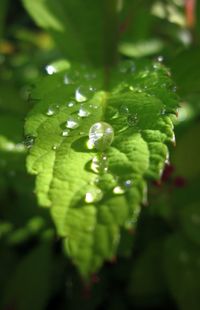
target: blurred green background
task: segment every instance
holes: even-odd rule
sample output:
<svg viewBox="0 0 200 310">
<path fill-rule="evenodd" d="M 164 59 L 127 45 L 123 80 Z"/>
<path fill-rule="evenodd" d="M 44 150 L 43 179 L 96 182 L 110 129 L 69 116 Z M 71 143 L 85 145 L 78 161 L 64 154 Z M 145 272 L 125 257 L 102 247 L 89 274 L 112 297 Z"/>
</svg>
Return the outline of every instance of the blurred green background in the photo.
<svg viewBox="0 0 200 310">
<path fill-rule="evenodd" d="M 122 22 L 121 29 L 123 34 L 119 47 L 121 58 L 144 58 L 155 59 L 162 56 L 164 64 L 170 68 L 177 87 L 177 91 L 181 98 L 179 111 L 175 126 L 176 146 L 171 146 L 170 157 L 160 182 L 149 184 L 148 205 L 143 206 L 136 230 L 123 231 L 117 259 L 106 263 L 100 272 L 92 277 L 91 282 L 87 285 L 83 283 L 74 267 L 63 253 L 61 242 L 57 236 L 47 210 L 38 207 L 34 193 L 34 179 L 26 174 L 25 159 L 27 151 L 26 146 L 29 142 L 23 136 L 24 119 L 34 103 L 30 98 L 30 89 L 38 77 L 46 74 L 45 67 L 51 62 L 63 57 L 61 52 L 49 34 L 36 26 L 20 1 L 0 0 L 0 310 L 32 310 L 92 309 L 169 309 L 200 310 L 200 304 L 200 3 L 193 1 L 176 0 L 150 1 L 135 1 L 127 0 L 131 5 L 128 9 L 128 19 Z"/>
</svg>

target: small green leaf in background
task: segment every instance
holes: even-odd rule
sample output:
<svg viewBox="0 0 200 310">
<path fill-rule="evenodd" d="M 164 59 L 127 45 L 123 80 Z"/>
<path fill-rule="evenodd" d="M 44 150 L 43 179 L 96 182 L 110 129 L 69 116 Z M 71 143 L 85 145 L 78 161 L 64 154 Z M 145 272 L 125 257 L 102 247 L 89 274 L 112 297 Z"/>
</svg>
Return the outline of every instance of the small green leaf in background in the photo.
<svg viewBox="0 0 200 310">
<path fill-rule="evenodd" d="M 174 234 L 167 240 L 165 248 L 165 257 L 164 259 L 166 271 L 166 276 L 169 286 L 171 293 L 175 299 L 178 305 L 180 310 L 198 310 L 200 307 L 200 297 L 199 293 L 200 289 L 200 284 L 199 280 L 200 276 L 200 263 L 199 265 L 200 252 L 199 247 L 197 247 L 190 242 L 187 241 L 182 235 L 178 234 Z"/>
<path fill-rule="evenodd" d="M 41 310 L 45 309 L 48 302 L 49 297 L 52 292 L 52 281 L 53 283 L 52 272 L 53 264 L 51 244 L 50 242 L 43 242 L 33 249 L 20 261 L 7 284 L 4 288 L 4 306 L 16 308 L 22 310 L 28 310 L 26 309 L 34 310 L 36 309 Z"/>
<path fill-rule="evenodd" d="M 32 95 L 38 102 L 28 116 L 25 128 L 26 134 L 35 138 L 29 153 L 27 163 L 29 172 L 36 175 L 36 191 L 40 206 L 49 207 L 59 235 L 65 237 L 65 247 L 82 274 L 86 278 L 100 267 L 105 259 L 112 259 L 116 252 L 120 237 L 120 227 L 131 228 L 137 219 L 141 203 L 146 200 L 146 182 L 148 178 L 159 179 L 169 152 L 166 143 L 174 140 L 172 117 L 177 107 L 177 97 L 167 69 L 157 61 L 152 63 L 125 61 L 111 72 L 109 91 L 104 91 L 103 72 L 82 66 L 73 66 L 69 69 L 46 77 L 41 80 L 33 91 Z M 94 132 L 94 137 L 97 141 L 96 148 L 92 147 L 88 136 L 95 123 L 114 132 L 114 139 L 111 145 L 106 132 Z"/>
<path fill-rule="evenodd" d="M 24 6 L 39 26 L 50 32 L 58 46 L 64 54 L 65 57 L 75 61 L 81 61 L 87 63 L 91 63 L 99 65 L 112 63 L 116 58 L 117 43 L 118 37 L 118 23 L 117 4 L 118 0 L 99 0 L 95 1 L 91 0 L 59 0 L 61 1 L 53 0 L 23 0 Z"/>
</svg>

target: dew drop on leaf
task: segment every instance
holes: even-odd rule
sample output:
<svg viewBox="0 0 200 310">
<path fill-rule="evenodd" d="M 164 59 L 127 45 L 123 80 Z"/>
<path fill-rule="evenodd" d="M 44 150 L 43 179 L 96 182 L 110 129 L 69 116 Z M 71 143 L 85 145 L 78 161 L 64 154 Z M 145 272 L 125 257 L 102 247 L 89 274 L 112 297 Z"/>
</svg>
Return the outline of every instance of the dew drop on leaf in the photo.
<svg viewBox="0 0 200 310">
<path fill-rule="evenodd" d="M 123 188 L 120 186 L 116 186 L 115 188 L 114 186 L 113 193 L 116 194 L 124 194 L 125 192 L 124 188 Z"/>
<path fill-rule="evenodd" d="M 138 117 L 137 114 L 132 114 L 134 115 L 129 115 L 127 118 L 127 122 L 129 126 L 135 126 L 136 125 L 138 121 Z"/>
<path fill-rule="evenodd" d="M 106 173 L 108 170 L 108 163 L 107 156 L 104 154 L 100 154 L 96 156 L 92 159 L 91 165 L 91 169 L 96 173 Z"/>
<path fill-rule="evenodd" d="M 62 136 L 65 137 L 66 137 L 70 135 L 70 130 L 66 129 L 64 131 L 63 129 Z"/>
<path fill-rule="evenodd" d="M 75 129 L 79 127 L 78 119 L 74 118 L 75 117 L 71 117 L 67 120 L 66 125 L 66 127 L 71 129 Z"/>
<path fill-rule="evenodd" d="M 119 71 L 122 73 L 131 73 L 135 72 L 136 68 L 135 63 L 133 61 L 129 60 L 126 60 L 122 62 L 119 66 Z"/>
<path fill-rule="evenodd" d="M 92 125 L 89 131 L 89 139 L 92 145 L 97 149 L 102 151 L 109 147 L 111 144 L 114 138 L 114 131 L 111 125 L 105 122 L 99 122 Z"/>
<path fill-rule="evenodd" d="M 130 188 L 132 185 L 132 181 L 130 180 L 126 180 L 124 183 L 125 188 Z"/>
<path fill-rule="evenodd" d="M 23 144 L 24 144 L 27 149 L 28 147 L 28 149 L 32 147 L 35 141 L 35 137 L 31 135 L 27 135 L 25 138 L 24 142 L 23 140 Z"/>
<path fill-rule="evenodd" d="M 90 203 L 92 203 L 97 202 L 101 200 L 103 196 L 103 194 L 101 190 L 97 188 L 92 188 L 90 189 L 89 189 L 85 196 L 85 202 L 89 204 Z"/>
<path fill-rule="evenodd" d="M 63 80 L 65 85 L 68 85 L 72 83 L 71 78 L 66 74 L 65 73 L 64 78 Z"/>
<path fill-rule="evenodd" d="M 57 150 L 57 145 L 55 143 L 52 147 L 53 150 Z"/>
<path fill-rule="evenodd" d="M 53 107 L 49 107 L 46 113 L 47 116 L 53 116 L 55 113 L 55 111 Z"/>
<path fill-rule="evenodd" d="M 80 102 L 84 102 L 88 100 L 91 96 L 94 91 L 93 87 L 89 86 L 81 86 L 77 88 L 75 92 L 75 97 L 76 101 L 82 103 Z"/>
<path fill-rule="evenodd" d="M 48 75 L 51 75 L 57 72 L 56 68 L 52 65 L 47 65 L 45 68 L 46 71 Z"/>
<path fill-rule="evenodd" d="M 120 108 L 120 113 L 124 115 L 128 115 L 129 114 L 129 110 L 128 106 L 124 105 L 123 104 Z"/>
<path fill-rule="evenodd" d="M 70 108 L 72 108 L 75 104 L 75 102 L 73 101 L 71 101 L 66 105 Z"/>
<path fill-rule="evenodd" d="M 78 116 L 83 117 L 87 117 L 91 114 L 90 113 L 86 108 L 82 107 L 81 106 L 78 112 Z"/>
<path fill-rule="evenodd" d="M 161 55 L 157 57 L 157 61 L 161 63 L 162 63 L 164 59 L 165 58 Z"/>
</svg>

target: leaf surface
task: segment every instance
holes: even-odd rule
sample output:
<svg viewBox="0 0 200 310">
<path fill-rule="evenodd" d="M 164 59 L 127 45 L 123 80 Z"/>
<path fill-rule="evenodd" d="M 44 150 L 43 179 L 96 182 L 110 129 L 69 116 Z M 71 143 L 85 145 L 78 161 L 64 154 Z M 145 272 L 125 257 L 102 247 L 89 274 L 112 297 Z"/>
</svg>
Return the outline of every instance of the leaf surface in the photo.
<svg viewBox="0 0 200 310">
<path fill-rule="evenodd" d="M 105 259 L 110 259 L 115 255 L 120 236 L 120 227 L 133 227 L 137 218 L 141 204 L 146 198 L 146 182 L 148 178 L 159 178 L 168 155 L 166 143 L 174 139 L 172 117 L 177 107 L 177 96 L 173 91 L 173 84 L 165 67 L 159 63 L 149 64 L 132 63 L 128 61 L 120 64 L 118 68 L 112 72 L 108 90 L 104 91 L 104 84 L 102 72 L 83 67 L 72 66 L 68 71 L 62 71 L 51 76 L 46 77 L 39 82 L 32 95 L 38 102 L 30 113 L 27 119 L 25 129 L 27 135 L 34 137 L 35 142 L 30 150 L 27 162 L 29 172 L 36 175 L 36 191 L 40 205 L 50 208 L 59 235 L 65 237 L 65 248 L 85 278 L 100 267 Z M 104 122 L 110 125 L 114 132 L 114 142 L 110 145 L 104 141 L 104 151 L 88 147 L 88 134 L 91 127 L 98 122 Z M 77 123 L 74 128 L 66 128 L 70 121 Z M 85 97 L 84 102 L 80 102 L 80 94 Z"/>
</svg>

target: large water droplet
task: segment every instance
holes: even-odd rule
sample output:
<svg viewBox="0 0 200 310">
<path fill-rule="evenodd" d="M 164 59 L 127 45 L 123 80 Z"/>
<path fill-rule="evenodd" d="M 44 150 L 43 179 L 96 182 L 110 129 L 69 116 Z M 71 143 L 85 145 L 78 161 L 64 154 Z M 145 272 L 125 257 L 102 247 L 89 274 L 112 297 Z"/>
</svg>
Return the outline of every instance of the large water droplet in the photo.
<svg viewBox="0 0 200 310">
<path fill-rule="evenodd" d="M 75 98 L 77 102 L 84 102 L 88 100 L 91 96 L 94 91 L 93 87 L 89 86 L 80 86 L 80 87 L 76 89 L 75 94 Z"/>
<path fill-rule="evenodd" d="M 109 147 L 111 144 L 114 138 L 114 131 L 111 125 L 105 122 L 99 122 L 92 125 L 89 132 L 89 140 L 93 146 L 97 149 L 102 151 Z"/>
<path fill-rule="evenodd" d="M 67 121 L 66 123 L 66 127 L 71 129 L 75 129 L 79 127 L 78 119 L 74 117 L 70 117 Z"/>
<path fill-rule="evenodd" d="M 78 116 L 82 117 L 85 118 L 83 117 L 88 117 L 90 115 L 90 111 L 89 111 L 85 108 L 84 107 L 80 107 L 79 111 L 78 112 Z"/>
<path fill-rule="evenodd" d="M 89 189 L 85 196 L 85 202 L 89 204 L 92 203 L 100 201 L 102 199 L 103 195 L 102 191 L 98 188 L 92 188 L 90 189 Z"/>
<path fill-rule="evenodd" d="M 106 173 L 108 170 L 108 162 L 107 158 L 105 154 L 100 154 L 96 156 L 92 159 L 91 165 L 91 169 L 96 173 Z"/>
</svg>

